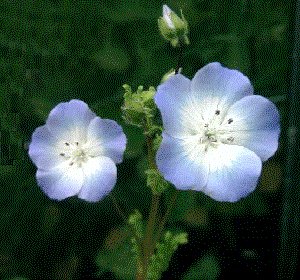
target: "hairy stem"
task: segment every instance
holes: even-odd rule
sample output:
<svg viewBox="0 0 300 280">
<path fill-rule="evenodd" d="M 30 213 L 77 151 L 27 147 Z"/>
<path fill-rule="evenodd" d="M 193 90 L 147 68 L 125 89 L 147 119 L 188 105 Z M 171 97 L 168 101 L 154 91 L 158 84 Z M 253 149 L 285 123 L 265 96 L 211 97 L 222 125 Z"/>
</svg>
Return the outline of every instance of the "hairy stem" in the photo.
<svg viewBox="0 0 300 280">
<path fill-rule="evenodd" d="M 160 195 L 156 195 L 152 193 L 152 198 L 148 222 L 147 224 L 142 246 L 143 252 L 141 256 L 144 259 L 141 261 L 142 267 L 142 271 L 138 275 L 137 279 L 141 280 L 145 280 L 147 276 L 147 273 L 150 262 L 153 249 L 154 246 L 151 241 L 154 234 L 157 216 L 158 210 L 159 205 Z M 155 159 L 155 152 L 153 148 L 153 143 L 152 136 L 149 132 L 152 125 L 150 118 L 146 118 L 145 131 L 147 145 L 149 164 L 149 169 L 157 169 Z"/>
<path fill-rule="evenodd" d="M 131 224 L 129 224 L 123 212 L 122 211 L 117 202 L 115 197 L 114 197 L 112 193 L 109 193 L 109 195 L 111 198 L 117 210 L 117 211 L 123 220 L 126 225 L 127 225 L 128 223 L 130 227 L 130 229 L 136 240 L 137 244 L 139 248 L 139 251 L 142 252 L 142 244 L 140 239 L 137 235 L 135 231 L 135 230 Z"/>
<path fill-rule="evenodd" d="M 183 48 L 181 44 L 179 47 L 179 53 L 177 63 L 175 70 L 175 74 L 178 74 L 181 64 L 182 57 L 183 53 Z"/>
<path fill-rule="evenodd" d="M 165 225 L 168 219 L 175 204 L 176 199 L 178 194 L 178 190 L 176 189 L 173 194 L 171 201 L 170 200 L 166 211 L 162 219 L 158 229 L 157 232 L 157 233 L 154 239 L 154 243 L 155 245 L 158 241 L 161 235 Z"/>
</svg>

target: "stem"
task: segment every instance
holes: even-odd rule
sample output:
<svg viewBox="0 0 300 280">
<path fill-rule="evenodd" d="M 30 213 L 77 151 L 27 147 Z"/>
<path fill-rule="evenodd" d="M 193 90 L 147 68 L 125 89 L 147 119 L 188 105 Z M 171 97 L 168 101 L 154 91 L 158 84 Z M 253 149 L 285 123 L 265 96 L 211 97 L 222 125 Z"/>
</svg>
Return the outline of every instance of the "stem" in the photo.
<svg viewBox="0 0 300 280">
<path fill-rule="evenodd" d="M 115 197 L 114 197 L 112 193 L 109 193 L 109 195 L 111 198 L 117 210 L 117 211 L 123 220 L 126 225 L 129 224 L 130 228 L 131 231 L 135 238 L 137 242 L 137 244 L 139 248 L 140 252 L 142 252 L 142 244 L 140 239 L 137 235 L 132 225 L 128 223 L 128 222 L 124 214 L 118 204 Z"/>
<path fill-rule="evenodd" d="M 151 243 L 151 239 L 153 235 L 155 227 L 157 214 L 158 210 L 160 195 L 152 195 L 152 201 L 151 205 L 150 216 L 147 224 L 146 233 L 145 237 L 143 241 L 144 249 L 144 261 L 143 274 L 142 272 L 143 278 L 141 279 L 146 279 L 148 268 L 150 261 L 152 253 L 153 243 Z"/>
<path fill-rule="evenodd" d="M 113 203 L 115 206 L 117 210 L 117 211 L 123 220 L 125 224 L 127 224 L 127 220 L 121 209 L 118 204 L 115 198 L 112 193 L 109 193 L 109 195 L 111 198 L 113 202 Z"/>
<path fill-rule="evenodd" d="M 146 234 L 144 235 L 142 247 L 143 251 L 142 256 L 143 260 L 141 262 L 142 266 L 142 271 L 138 274 L 137 279 L 142 280 L 146 279 L 147 273 L 151 258 L 153 247 L 156 245 L 151 244 L 151 239 L 153 235 L 157 221 L 156 221 L 158 210 L 159 205 L 160 195 L 154 195 L 152 192 L 152 197 L 149 216 L 148 222 L 146 228 Z M 152 135 L 146 133 L 146 138 L 148 154 L 149 162 L 149 169 L 157 169 L 155 159 L 155 154 L 153 148 Z M 150 118 L 146 118 L 145 128 L 145 132 L 149 132 L 152 125 Z"/>
<path fill-rule="evenodd" d="M 169 218 L 171 211 L 172 210 L 176 200 L 178 194 L 178 190 L 176 189 L 173 194 L 172 200 L 171 201 L 168 205 L 168 207 L 166 211 L 164 216 L 163 217 L 159 227 L 157 231 L 157 233 L 154 239 L 154 243 L 155 245 L 158 241 L 160 237 L 166 223 L 168 218 Z"/>
<path fill-rule="evenodd" d="M 175 74 L 178 74 L 180 68 L 183 51 L 183 48 L 181 44 L 180 43 L 179 49 L 179 53 L 177 63 L 175 70 Z"/>
<path fill-rule="evenodd" d="M 148 134 L 146 134 L 147 149 L 149 161 L 149 169 L 157 169 L 156 165 L 155 156 L 153 148 L 152 136 Z M 151 124 L 151 120 L 148 118 L 147 117 L 147 122 L 145 131 L 148 132 L 150 129 Z"/>
</svg>

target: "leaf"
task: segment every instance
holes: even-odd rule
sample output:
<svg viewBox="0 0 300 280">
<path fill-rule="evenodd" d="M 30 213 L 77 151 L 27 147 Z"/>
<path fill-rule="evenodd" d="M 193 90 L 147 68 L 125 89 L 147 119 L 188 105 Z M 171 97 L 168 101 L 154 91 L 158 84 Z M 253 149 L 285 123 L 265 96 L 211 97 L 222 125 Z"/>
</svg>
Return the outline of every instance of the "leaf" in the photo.
<svg viewBox="0 0 300 280">
<path fill-rule="evenodd" d="M 172 211 L 171 218 L 170 216 L 170 221 L 174 222 L 179 221 L 185 221 L 187 213 L 188 213 L 194 209 L 196 205 L 196 193 L 193 191 L 181 191 L 177 194 L 176 203 Z M 172 193 L 171 196 L 172 198 Z"/>
<path fill-rule="evenodd" d="M 46 120 L 47 117 L 50 111 L 53 109 L 54 105 L 49 101 L 45 98 L 41 97 L 35 97 L 31 99 L 31 104 L 33 105 L 36 115 L 42 120 Z"/>
<path fill-rule="evenodd" d="M 206 255 L 199 261 L 194 265 L 191 268 L 184 276 L 182 280 L 188 280 L 192 279 L 203 280 L 210 280 L 217 279 L 220 274 L 221 270 L 220 266 L 214 255 Z"/>
<path fill-rule="evenodd" d="M 115 46 L 114 46 L 109 42 L 107 42 L 104 47 L 104 48 L 95 53 L 93 57 L 96 62 L 103 68 L 109 71 L 122 71 L 126 69 L 129 65 L 130 63 L 130 59 L 128 53 L 123 49 L 119 47 Z"/>
<path fill-rule="evenodd" d="M 137 264 L 136 253 L 132 252 L 133 244 L 128 242 L 125 242 L 118 248 L 110 252 L 106 250 L 101 250 L 98 255 L 96 261 L 99 266 L 101 271 L 104 268 L 113 272 L 118 277 L 122 279 L 134 279 L 136 275 L 137 271 Z"/>
<path fill-rule="evenodd" d="M 104 16 L 110 20 L 117 22 L 122 22 L 133 21 L 139 19 L 148 19 L 153 17 L 153 15 L 156 11 L 155 6 L 155 2 L 151 3 L 151 1 L 142 0 L 133 0 L 131 1 L 121 1 L 113 2 L 111 5 L 110 2 L 102 1 L 97 1 L 93 4 L 95 9 L 101 12 Z"/>
<path fill-rule="evenodd" d="M 129 158 L 133 158 L 141 155 L 143 151 L 144 136 L 139 128 L 132 126 L 126 126 L 128 125 L 124 126 L 123 127 L 124 132 L 127 137 L 127 141 L 128 141 L 126 149 L 124 155 L 124 157 Z"/>
</svg>

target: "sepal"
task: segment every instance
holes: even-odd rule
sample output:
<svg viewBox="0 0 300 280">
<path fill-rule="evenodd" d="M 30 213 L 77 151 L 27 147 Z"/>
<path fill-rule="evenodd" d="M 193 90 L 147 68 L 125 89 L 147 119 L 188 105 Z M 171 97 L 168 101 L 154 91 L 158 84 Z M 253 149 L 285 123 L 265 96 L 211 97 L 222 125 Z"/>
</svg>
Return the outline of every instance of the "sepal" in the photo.
<svg viewBox="0 0 300 280">
<path fill-rule="evenodd" d="M 147 186 L 151 188 L 153 194 L 155 195 L 159 195 L 165 191 L 169 186 L 169 183 L 165 180 L 164 179 L 157 169 L 149 169 L 145 171 L 145 172 L 147 176 Z"/>
</svg>

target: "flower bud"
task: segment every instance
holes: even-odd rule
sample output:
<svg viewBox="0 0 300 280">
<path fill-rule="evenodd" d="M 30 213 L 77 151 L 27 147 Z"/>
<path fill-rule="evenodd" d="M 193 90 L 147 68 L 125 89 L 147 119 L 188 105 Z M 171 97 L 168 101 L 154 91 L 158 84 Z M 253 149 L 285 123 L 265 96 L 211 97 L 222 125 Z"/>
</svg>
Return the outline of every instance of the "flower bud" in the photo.
<svg viewBox="0 0 300 280">
<path fill-rule="evenodd" d="M 175 27 L 173 23 L 171 15 L 172 11 L 167 5 L 163 5 L 163 18 L 166 23 L 167 23 L 170 28 L 175 29 Z M 174 15 L 178 17 L 176 14 Z"/>
<path fill-rule="evenodd" d="M 149 90 L 143 90 L 143 86 L 139 86 L 136 92 L 137 93 L 133 93 L 131 87 L 128 85 L 122 85 L 125 90 L 124 99 L 124 103 L 121 108 L 123 113 L 123 118 L 126 123 L 140 127 L 141 127 L 145 120 L 145 116 L 152 116 L 152 110 L 155 109 L 154 98 L 156 91 L 154 87 L 150 87 Z"/>
<path fill-rule="evenodd" d="M 164 38 L 171 43 L 173 47 L 175 47 L 179 46 L 181 42 L 184 42 L 185 44 L 189 44 L 189 40 L 187 36 L 188 32 L 188 24 L 183 15 L 181 10 L 181 18 L 174 13 L 167 5 L 163 5 L 163 17 L 158 18 L 158 25 L 161 33 Z"/>
</svg>

